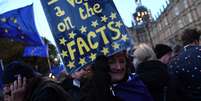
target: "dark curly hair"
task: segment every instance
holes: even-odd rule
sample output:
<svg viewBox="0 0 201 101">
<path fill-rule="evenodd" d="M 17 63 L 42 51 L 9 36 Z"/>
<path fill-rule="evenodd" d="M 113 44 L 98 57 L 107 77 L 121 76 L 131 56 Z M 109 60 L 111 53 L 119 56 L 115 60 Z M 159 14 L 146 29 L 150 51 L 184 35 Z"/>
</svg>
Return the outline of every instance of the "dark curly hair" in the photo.
<svg viewBox="0 0 201 101">
<path fill-rule="evenodd" d="M 181 37 L 183 44 L 184 45 L 190 44 L 191 43 L 195 41 L 199 41 L 201 33 L 201 31 L 199 31 L 196 29 L 186 29 L 183 33 Z"/>
</svg>

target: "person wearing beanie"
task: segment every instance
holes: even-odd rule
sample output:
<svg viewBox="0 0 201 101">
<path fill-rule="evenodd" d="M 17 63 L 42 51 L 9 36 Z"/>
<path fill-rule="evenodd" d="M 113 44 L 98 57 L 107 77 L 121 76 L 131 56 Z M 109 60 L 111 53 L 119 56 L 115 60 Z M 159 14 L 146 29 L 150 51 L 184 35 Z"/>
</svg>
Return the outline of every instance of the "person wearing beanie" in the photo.
<svg viewBox="0 0 201 101">
<path fill-rule="evenodd" d="M 6 66 L 3 74 L 4 92 L 4 101 L 73 101 L 70 99 L 72 99 L 70 95 L 57 83 L 53 81 L 48 78 L 38 74 L 32 69 L 34 68 L 22 62 L 18 61 L 13 61 L 15 62 L 12 62 Z"/>
<path fill-rule="evenodd" d="M 168 64 L 170 61 L 173 55 L 172 54 L 173 50 L 171 49 L 172 48 L 167 45 L 163 44 L 157 44 L 154 49 L 155 52 L 157 57 L 159 60 L 160 61 L 165 64 Z"/>
<path fill-rule="evenodd" d="M 200 41 L 201 31 L 196 29 L 185 29 L 181 35 L 181 39 L 183 46 L 180 51 L 178 55 L 174 58 L 172 60 L 169 65 L 169 69 L 171 73 L 175 76 L 176 80 L 174 81 L 177 81 L 179 86 L 177 88 L 177 93 L 179 93 L 181 98 L 183 98 L 183 99 L 179 101 L 201 101 L 201 60 L 201 50 Z"/>
<path fill-rule="evenodd" d="M 3 78 L 3 84 L 9 84 L 15 81 L 16 79 L 17 81 L 17 75 L 21 75 L 22 77 L 26 77 L 28 79 L 33 77 L 37 77 L 35 76 L 40 75 L 36 73 L 31 66 L 28 65 L 18 61 L 15 61 L 11 63 L 6 66 L 7 67 L 3 73 L 2 80 Z"/>
</svg>

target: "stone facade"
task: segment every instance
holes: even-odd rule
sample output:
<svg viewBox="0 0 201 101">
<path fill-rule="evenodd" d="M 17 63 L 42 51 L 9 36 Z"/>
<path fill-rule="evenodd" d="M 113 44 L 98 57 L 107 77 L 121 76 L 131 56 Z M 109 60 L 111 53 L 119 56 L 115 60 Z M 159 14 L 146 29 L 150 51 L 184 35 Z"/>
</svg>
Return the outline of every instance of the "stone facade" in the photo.
<svg viewBox="0 0 201 101">
<path fill-rule="evenodd" d="M 199 30 L 201 30 L 201 0 L 170 0 L 166 7 L 161 13 L 159 17 L 153 22 L 152 23 L 150 27 L 149 25 L 149 33 L 150 33 L 153 44 L 162 43 L 168 44 L 172 46 L 177 45 L 175 44 L 180 44 L 180 35 L 182 32 L 184 30 L 188 28 L 196 28 Z M 136 31 L 132 31 L 134 32 L 130 32 L 135 36 L 136 36 Z M 150 43 L 150 41 L 150 40 L 146 40 L 145 42 Z M 141 35 L 140 38 L 141 36 L 145 37 L 145 35 Z M 128 28 L 131 29 L 133 28 Z M 146 38 L 149 39 L 151 38 Z"/>
</svg>

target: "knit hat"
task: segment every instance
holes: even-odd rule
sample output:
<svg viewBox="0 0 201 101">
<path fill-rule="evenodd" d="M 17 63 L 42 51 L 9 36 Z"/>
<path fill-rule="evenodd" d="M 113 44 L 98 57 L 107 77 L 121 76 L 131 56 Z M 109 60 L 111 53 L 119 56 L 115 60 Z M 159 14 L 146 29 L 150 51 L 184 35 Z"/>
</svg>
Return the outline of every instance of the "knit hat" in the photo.
<svg viewBox="0 0 201 101">
<path fill-rule="evenodd" d="M 17 75 L 21 75 L 21 77 L 26 77 L 28 79 L 36 76 L 37 74 L 33 69 L 32 67 L 28 65 L 18 61 L 13 61 L 15 62 L 12 62 L 6 66 L 5 70 L 2 77 L 4 85 L 5 84 L 11 83 L 14 82 L 16 79 L 17 81 Z"/>
<path fill-rule="evenodd" d="M 166 54 L 173 51 L 171 48 L 171 47 L 168 46 L 163 44 L 157 44 L 154 49 L 155 52 L 158 59 L 159 59 Z"/>
</svg>

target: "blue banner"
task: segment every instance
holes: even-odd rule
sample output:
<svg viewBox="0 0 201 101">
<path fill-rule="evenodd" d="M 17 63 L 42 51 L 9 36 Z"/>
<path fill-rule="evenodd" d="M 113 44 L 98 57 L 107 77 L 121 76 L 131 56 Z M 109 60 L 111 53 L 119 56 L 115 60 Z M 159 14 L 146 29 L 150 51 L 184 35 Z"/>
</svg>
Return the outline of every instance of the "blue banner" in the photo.
<svg viewBox="0 0 201 101">
<path fill-rule="evenodd" d="M 30 45 L 43 45 L 43 42 L 40 37 L 37 31 L 35 24 L 34 18 L 33 7 L 32 5 L 28 5 L 28 6 L 12 10 L 2 14 L 0 14 L 0 37 L 5 38 L 7 38 L 15 41 L 22 42 L 26 43 Z"/>
<path fill-rule="evenodd" d="M 127 34 L 126 29 L 116 8 L 112 0 L 41 0 L 42 5 L 49 24 L 55 40 L 61 56 L 64 63 L 68 72 L 72 73 L 77 70 L 94 61 L 98 55 L 104 55 L 109 56 L 115 53 L 126 49 L 129 43 L 129 39 Z"/>
<path fill-rule="evenodd" d="M 43 45 L 39 46 L 29 46 L 25 47 L 23 55 L 23 57 L 44 57 L 44 58 L 48 57 L 49 53 L 48 55 L 48 46 L 46 45 Z"/>
</svg>

